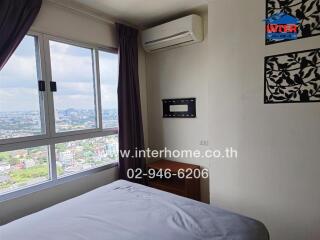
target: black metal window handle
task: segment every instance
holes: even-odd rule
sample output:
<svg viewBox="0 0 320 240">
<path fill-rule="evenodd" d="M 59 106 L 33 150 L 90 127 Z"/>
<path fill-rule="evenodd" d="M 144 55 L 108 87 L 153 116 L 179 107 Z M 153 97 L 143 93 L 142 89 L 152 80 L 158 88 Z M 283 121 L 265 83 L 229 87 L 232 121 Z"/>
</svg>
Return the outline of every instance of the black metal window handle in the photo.
<svg viewBox="0 0 320 240">
<path fill-rule="evenodd" d="M 44 92 L 45 90 L 45 81 L 41 80 L 39 80 L 38 83 L 38 88 L 40 92 Z"/>
<path fill-rule="evenodd" d="M 57 90 L 57 86 L 56 82 L 51 81 L 50 84 L 50 91 L 52 92 L 56 92 Z"/>
</svg>

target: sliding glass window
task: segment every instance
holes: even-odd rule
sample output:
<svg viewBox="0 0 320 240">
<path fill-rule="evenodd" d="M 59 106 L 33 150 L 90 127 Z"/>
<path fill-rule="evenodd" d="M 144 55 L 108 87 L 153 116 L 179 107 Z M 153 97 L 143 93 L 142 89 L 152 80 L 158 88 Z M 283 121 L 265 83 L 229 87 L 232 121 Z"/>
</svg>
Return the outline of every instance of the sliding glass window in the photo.
<svg viewBox="0 0 320 240">
<path fill-rule="evenodd" d="M 93 57 L 93 51 L 92 49 L 80 47 L 54 41 L 50 41 L 51 66 L 52 72 L 52 79 L 59 87 L 59 91 L 54 93 L 54 102 L 55 126 L 56 132 L 62 132 L 89 129 L 94 129 L 98 127 L 95 103 L 95 96 L 94 92 L 95 84 Z"/>
<path fill-rule="evenodd" d="M 0 73 L 0 199 L 14 197 L 59 183 L 63 180 L 102 170 L 115 165 L 118 161 L 118 115 L 117 111 L 118 57 L 116 49 L 104 48 L 62 39 L 38 33 L 30 33 L 23 40 L 6 65 Z"/>
<path fill-rule="evenodd" d="M 39 48 L 38 47 L 38 38 L 33 36 L 26 36 L 0 73 L 0 139 L 9 139 L 41 135 L 46 132 L 45 128 L 43 115 L 40 113 L 43 105 L 43 97 L 42 93 L 38 91 L 38 80 L 42 77 L 38 74 L 40 69 L 37 65 Z"/>
<path fill-rule="evenodd" d="M 115 53 L 103 51 L 99 51 L 99 63 L 100 74 L 101 90 L 104 94 L 101 96 L 103 125 L 104 128 L 118 128 L 118 101 L 117 97 L 118 77 L 118 55 Z"/>
</svg>

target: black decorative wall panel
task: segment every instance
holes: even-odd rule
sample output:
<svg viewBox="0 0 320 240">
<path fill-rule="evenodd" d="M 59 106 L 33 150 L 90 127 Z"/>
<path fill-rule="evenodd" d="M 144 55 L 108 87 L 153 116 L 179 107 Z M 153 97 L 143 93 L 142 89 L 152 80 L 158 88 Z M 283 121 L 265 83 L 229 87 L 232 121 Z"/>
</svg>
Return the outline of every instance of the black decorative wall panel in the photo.
<svg viewBox="0 0 320 240">
<path fill-rule="evenodd" d="M 313 49 L 309 50 L 284 54 L 265 57 L 265 90 L 264 103 L 282 103 L 305 102 L 320 102 L 320 49 Z"/>
<path fill-rule="evenodd" d="M 298 39 L 320 35 L 320 0 L 266 0 L 266 19 L 273 15 L 278 13 L 283 12 L 299 19 L 300 20 L 300 24 L 298 32 Z M 274 41 L 266 40 L 266 44 L 277 43 Z M 276 42 L 281 42 L 280 40 Z"/>
</svg>

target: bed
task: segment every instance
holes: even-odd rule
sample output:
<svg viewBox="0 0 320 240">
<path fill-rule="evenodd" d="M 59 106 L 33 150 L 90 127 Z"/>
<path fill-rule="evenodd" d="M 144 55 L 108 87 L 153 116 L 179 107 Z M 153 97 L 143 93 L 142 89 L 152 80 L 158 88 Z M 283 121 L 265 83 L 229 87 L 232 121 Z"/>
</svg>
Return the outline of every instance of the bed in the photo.
<svg viewBox="0 0 320 240">
<path fill-rule="evenodd" d="M 0 240 L 7 240 L 114 240 L 180 240 L 190 240 L 203 239 L 222 240 L 226 239 L 235 240 L 269 240 L 268 232 L 264 225 L 257 221 L 219 208 L 152 188 L 122 180 L 119 180 L 94 190 L 88 193 L 53 206 L 0 227 Z"/>
</svg>

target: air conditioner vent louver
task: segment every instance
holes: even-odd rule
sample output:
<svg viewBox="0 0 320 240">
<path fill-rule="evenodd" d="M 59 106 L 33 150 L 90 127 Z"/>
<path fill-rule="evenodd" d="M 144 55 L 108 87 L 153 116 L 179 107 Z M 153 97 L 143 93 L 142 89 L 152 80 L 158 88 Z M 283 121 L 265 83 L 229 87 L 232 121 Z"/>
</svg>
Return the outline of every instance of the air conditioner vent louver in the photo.
<svg viewBox="0 0 320 240">
<path fill-rule="evenodd" d="M 203 39 L 202 21 L 200 16 L 195 15 L 191 15 L 186 17 L 148 29 L 142 32 L 142 42 L 145 50 L 149 52 L 153 52 L 157 51 L 185 45 L 194 43 L 202 41 Z"/>
<path fill-rule="evenodd" d="M 187 31 L 182 31 L 184 32 L 180 32 L 176 34 L 175 34 L 165 37 L 154 40 L 149 41 L 145 42 L 145 44 L 149 44 L 156 43 L 164 41 L 169 41 L 173 38 L 180 38 L 180 37 L 185 35 L 188 34 L 189 36 L 189 32 Z"/>
</svg>

